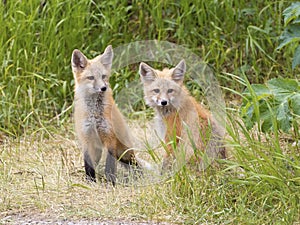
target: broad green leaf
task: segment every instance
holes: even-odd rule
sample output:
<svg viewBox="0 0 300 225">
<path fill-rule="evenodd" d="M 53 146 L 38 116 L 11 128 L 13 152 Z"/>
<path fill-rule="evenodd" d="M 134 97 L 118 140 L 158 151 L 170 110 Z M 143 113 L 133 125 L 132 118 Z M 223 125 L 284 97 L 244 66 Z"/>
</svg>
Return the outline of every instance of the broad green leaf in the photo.
<svg viewBox="0 0 300 225">
<path fill-rule="evenodd" d="M 291 128 L 290 121 L 291 119 L 288 104 L 288 102 L 286 101 L 279 105 L 277 112 L 277 118 L 279 126 L 280 129 L 287 133 L 290 129 Z"/>
<path fill-rule="evenodd" d="M 296 66 L 300 64 L 300 46 L 298 46 L 295 51 L 294 56 L 292 63 L 292 69 L 295 69 Z"/>
<path fill-rule="evenodd" d="M 293 112 L 295 114 L 299 116 L 300 116 L 300 93 L 295 94 L 292 98 L 291 96 L 290 102 L 291 101 L 290 105 Z"/>
<path fill-rule="evenodd" d="M 285 26 L 286 26 L 293 20 L 297 19 L 299 17 L 300 13 L 300 2 L 297 2 L 293 3 L 287 8 L 283 11 L 284 21 Z"/>
<path fill-rule="evenodd" d="M 254 89 L 253 90 L 259 99 L 262 97 L 266 97 L 270 95 L 271 94 L 272 94 L 267 86 L 263 84 L 253 84 L 250 86 Z M 246 96 L 251 98 L 251 95 L 248 89 L 247 88 L 244 92 L 244 96 L 245 94 Z"/>
<path fill-rule="evenodd" d="M 294 43 L 299 44 L 300 38 L 300 2 L 297 2 L 293 3 L 287 8 L 283 11 L 284 23 L 285 28 L 280 37 L 279 36 L 280 44 L 276 49 L 276 50 L 280 50 L 281 49 L 285 46 L 289 44 Z M 298 65 L 300 64 L 300 46 L 298 46 L 294 54 L 293 60 L 292 63 L 292 69 L 293 69 Z"/>
<path fill-rule="evenodd" d="M 246 125 L 247 129 L 251 129 L 255 123 L 258 123 L 257 119 L 254 115 L 253 109 L 254 107 L 254 99 L 258 100 L 260 118 L 259 119 L 261 122 L 261 130 L 264 132 L 268 132 L 276 127 L 284 132 L 289 132 L 291 128 L 292 124 L 295 124 L 295 116 L 300 114 L 300 87 L 298 81 L 294 79 L 280 78 L 275 78 L 267 81 L 265 85 L 259 84 L 252 84 L 251 87 L 256 97 L 255 99 L 250 93 L 247 89 L 244 93 L 244 98 L 245 96 L 241 110 L 242 117 Z M 275 121 L 277 121 L 277 126 L 273 126 Z"/>
<path fill-rule="evenodd" d="M 248 130 L 252 128 L 254 124 L 252 121 L 253 113 L 253 106 L 252 102 L 248 101 L 244 101 L 241 108 L 241 115 L 246 126 L 246 127 Z"/>
<path fill-rule="evenodd" d="M 300 18 L 296 19 L 291 23 L 294 24 L 299 24 L 300 22 Z"/>
<path fill-rule="evenodd" d="M 285 46 L 289 44 L 294 42 L 298 42 L 300 39 L 300 24 L 292 24 L 285 28 L 285 29 L 279 38 L 281 41 L 280 45 L 275 49 L 278 50 L 279 50 Z"/>
<path fill-rule="evenodd" d="M 277 113 L 277 118 L 278 120 L 282 120 L 288 117 L 289 110 L 288 103 L 289 102 L 284 102 L 278 106 Z"/>
<path fill-rule="evenodd" d="M 257 96 L 267 96 L 271 94 L 271 93 L 267 86 L 262 84 L 256 84 L 252 85 L 253 89 L 255 92 Z"/>
<path fill-rule="evenodd" d="M 242 9 L 240 13 L 242 14 L 240 15 L 247 16 L 251 16 L 255 15 L 256 11 L 255 8 L 246 8 Z"/>
<path fill-rule="evenodd" d="M 299 85 L 297 81 L 293 79 L 283 78 L 275 78 L 266 82 L 267 87 L 270 89 L 273 94 L 277 94 L 282 92 L 283 93 L 289 93 L 293 92 L 298 91 Z"/>
<path fill-rule="evenodd" d="M 291 128 L 291 124 L 290 120 L 286 118 L 287 119 L 285 119 L 278 121 L 280 130 L 281 130 L 286 133 L 287 133 L 289 132 Z"/>
<path fill-rule="evenodd" d="M 251 129 L 253 126 L 254 125 L 253 120 L 253 114 L 254 108 L 253 110 L 253 106 L 252 104 L 250 108 L 249 106 L 248 112 L 247 110 L 246 115 L 244 118 L 245 118 L 245 122 L 247 129 Z"/>
<path fill-rule="evenodd" d="M 262 132 L 266 133 L 267 132 L 272 128 L 272 121 L 270 116 L 268 119 L 264 120 L 264 122 L 262 124 L 261 128 Z"/>
</svg>

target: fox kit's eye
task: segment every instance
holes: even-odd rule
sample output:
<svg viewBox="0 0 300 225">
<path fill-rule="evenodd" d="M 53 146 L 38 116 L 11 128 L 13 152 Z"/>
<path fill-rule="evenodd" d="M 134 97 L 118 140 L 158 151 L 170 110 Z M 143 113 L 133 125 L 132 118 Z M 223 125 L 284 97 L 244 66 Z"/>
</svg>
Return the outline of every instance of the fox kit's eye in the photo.
<svg viewBox="0 0 300 225">
<path fill-rule="evenodd" d="M 158 89 L 154 89 L 152 90 L 156 93 L 159 93 L 161 91 Z"/>
<path fill-rule="evenodd" d="M 102 78 L 103 80 L 107 78 L 107 75 L 102 75 Z"/>
<path fill-rule="evenodd" d="M 88 76 L 87 79 L 90 80 L 94 80 L 94 76 Z"/>
<path fill-rule="evenodd" d="M 171 93 L 175 90 L 171 89 L 167 89 L 169 90 L 166 92 Z"/>
</svg>

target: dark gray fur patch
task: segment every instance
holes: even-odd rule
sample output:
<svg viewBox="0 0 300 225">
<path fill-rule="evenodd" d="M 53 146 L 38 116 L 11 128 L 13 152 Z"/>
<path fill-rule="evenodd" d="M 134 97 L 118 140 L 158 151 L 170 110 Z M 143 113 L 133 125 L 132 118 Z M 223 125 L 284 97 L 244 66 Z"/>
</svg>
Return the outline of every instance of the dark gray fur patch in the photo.
<svg viewBox="0 0 300 225">
<path fill-rule="evenodd" d="M 87 106 L 89 109 L 90 115 L 89 115 L 92 121 L 94 121 L 97 131 L 103 132 L 108 134 L 111 128 L 111 127 L 107 119 L 103 116 L 105 104 L 104 106 L 104 100 L 106 92 L 101 92 L 92 96 L 86 100 L 87 104 Z"/>
<path fill-rule="evenodd" d="M 167 116 L 172 113 L 176 112 L 176 110 L 173 106 L 169 105 L 170 106 L 161 106 L 157 107 L 158 112 L 163 116 Z"/>
</svg>

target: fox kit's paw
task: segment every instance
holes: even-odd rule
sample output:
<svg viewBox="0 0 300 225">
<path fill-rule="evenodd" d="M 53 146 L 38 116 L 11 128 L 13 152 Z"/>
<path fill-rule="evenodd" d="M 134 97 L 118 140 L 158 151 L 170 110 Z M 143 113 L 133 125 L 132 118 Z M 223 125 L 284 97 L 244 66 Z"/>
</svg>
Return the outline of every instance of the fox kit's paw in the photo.
<svg viewBox="0 0 300 225">
<path fill-rule="evenodd" d="M 167 156 L 163 158 L 162 168 L 161 175 L 164 175 L 172 173 L 172 171 L 174 168 L 176 161 L 175 157 L 173 156 Z"/>
<path fill-rule="evenodd" d="M 88 163 L 85 160 L 85 169 L 86 177 L 86 181 L 91 182 L 96 182 L 96 176 L 94 168 Z"/>
<path fill-rule="evenodd" d="M 226 159 L 227 157 L 227 155 L 226 148 L 222 146 L 223 147 L 220 147 L 219 153 L 219 157 L 222 159 Z"/>
<path fill-rule="evenodd" d="M 96 178 L 88 175 L 86 175 L 86 178 L 85 178 L 88 183 L 96 183 Z"/>
</svg>

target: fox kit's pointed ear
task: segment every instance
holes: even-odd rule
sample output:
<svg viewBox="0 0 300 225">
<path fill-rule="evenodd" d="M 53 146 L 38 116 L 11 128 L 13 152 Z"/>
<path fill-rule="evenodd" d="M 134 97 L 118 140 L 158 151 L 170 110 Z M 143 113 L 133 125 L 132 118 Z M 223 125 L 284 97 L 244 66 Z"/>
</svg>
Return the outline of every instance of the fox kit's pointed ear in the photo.
<svg viewBox="0 0 300 225">
<path fill-rule="evenodd" d="M 107 46 L 104 52 L 101 56 L 100 59 L 101 63 L 110 69 L 111 69 L 113 57 L 113 50 L 111 45 L 110 45 L 108 46 Z"/>
<path fill-rule="evenodd" d="M 82 52 L 77 49 L 75 49 L 72 54 L 71 63 L 73 71 L 84 70 L 84 69 L 87 65 L 88 61 L 86 57 Z"/>
<path fill-rule="evenodd" d="M 179 83 L 183 83 L 184 77 L 186 70 L 186 64 L 184 59 L 182 59 L 177 65 L 174 69 L 172 74 L 172 78 L 175 82 Z"/>
<path fill-rule="evenodd" d="M 139 68 L 139 73 L 141 77 L 142 82 L 145 83 L 154 81 L 156 79 L 156 75 L 154 69 L 145 63 L 141 62 Z"/>
</svg>

